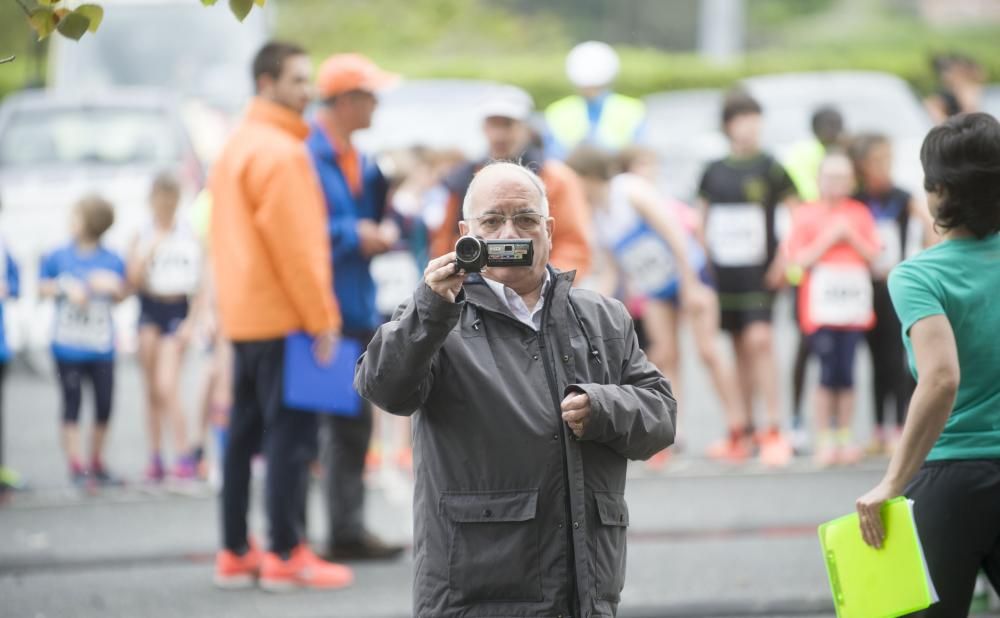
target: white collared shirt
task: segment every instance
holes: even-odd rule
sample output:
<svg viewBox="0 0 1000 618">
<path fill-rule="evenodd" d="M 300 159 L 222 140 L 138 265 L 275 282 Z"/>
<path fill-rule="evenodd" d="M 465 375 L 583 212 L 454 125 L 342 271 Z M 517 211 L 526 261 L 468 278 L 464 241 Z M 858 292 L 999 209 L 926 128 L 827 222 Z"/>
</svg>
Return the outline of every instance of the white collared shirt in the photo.
<svg viewBox="0 0 1000 618">
<path fill-rule="evenodd" d="M 541 325 L 541 314 L 547 289 L 550 283 L 550 275 L 547 268 L 539 298 L 534 308 L 529 310 L 522 298 L 517 292 L 503 284 L 484 277 L 482 278 L 492 290 L 503 305 L 507 307 L 518 320 L 537 331 Z"/>
</svg>

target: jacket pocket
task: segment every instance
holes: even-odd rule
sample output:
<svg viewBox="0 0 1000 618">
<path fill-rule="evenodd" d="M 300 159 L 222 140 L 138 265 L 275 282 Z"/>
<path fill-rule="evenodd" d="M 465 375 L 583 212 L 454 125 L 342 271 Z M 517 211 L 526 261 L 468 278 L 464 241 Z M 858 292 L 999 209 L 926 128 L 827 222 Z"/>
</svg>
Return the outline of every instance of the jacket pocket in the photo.
<svg viewBox="0 0 1000 618">
<path fill-rule="evenodd" d="M 610 492 L 595 491 L 594 496 L 599 525 L 594 526 L 595 530 L 590 546 L 597 599 L 618 603 L 624 585 L 626 561 L 626 534 L 629 523 L 628 508 L 623 494 Z"/>
<path fill-rule="evenodd" d="M 494 601 L 542 601 L 542 591 L 540 569 L 540 530 L 536 517 L 538 494 L 537 489 L 524 491 L 447 493 L 441 497 L 441 507 L 450 522 L 449 565 L 449 587 L 461 602 Z"/>
</svg>

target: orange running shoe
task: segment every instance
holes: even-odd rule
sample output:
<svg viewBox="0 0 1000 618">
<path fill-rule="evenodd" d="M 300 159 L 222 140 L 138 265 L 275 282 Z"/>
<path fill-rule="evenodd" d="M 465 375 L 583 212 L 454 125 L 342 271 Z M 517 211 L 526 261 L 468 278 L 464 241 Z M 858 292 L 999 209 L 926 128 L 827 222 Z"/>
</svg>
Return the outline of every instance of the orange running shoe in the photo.
<svg viewBox="0 0 1000 618">
<path fill-rule="evenodd" d="M 301 544 L 292 550 L 288 560 L 284 560 L 272 551 L 264 555 L 262 562 L 259 582 L 262 589 L 271 592 L 280 592 L 304 588 L 331 590 L 347 587 L 353 583 L 353 572 L 347 566 L 325 561 L 316 556 L 306 544 Z"/>
<path fill-rule="evenodd" d="M 774 428 L 762 433 L 759 438 L 760 448 L 760 460 L 765 466 L 775 468 L 786 467 L 791 463 L 793 455 L 793 450 L 791 445 L 778 428 Z"/>
<path fill-rule="evenodd" d="M 214 582 L 217 587 L 224 589 L 240 589 L 252 587 L 260 572 L 261 564 L 261 553 L 251 541 L 248 549 L 243 555 L 239 555 L 227 549 L 220 550 L 216 556 Z"/>
<path fill-rule="evenodd" d="M 751 455 L 751 450 L 742 432 L 733 432 L 728 436 L 716 442 L 709 446 L 706 452 L 709 458 L 732 463 L 743 463 L 749 459 Z"/>
<path fill-rule="evenodd" d="M 403 470 L 410 471 L 413 469 L 413 452 L 411 447 L 403 447 L 398 450 L 396 456 L 396 463 L 397 467 Z"/>
<path fill-rule="evenodd" d="M 673 452 L 669 449 L 664 449 L 653 455 L 646 463 L 647 468 L 654 471 L 659 471 L 665 468 L 673 458 Z"/>
</svg>

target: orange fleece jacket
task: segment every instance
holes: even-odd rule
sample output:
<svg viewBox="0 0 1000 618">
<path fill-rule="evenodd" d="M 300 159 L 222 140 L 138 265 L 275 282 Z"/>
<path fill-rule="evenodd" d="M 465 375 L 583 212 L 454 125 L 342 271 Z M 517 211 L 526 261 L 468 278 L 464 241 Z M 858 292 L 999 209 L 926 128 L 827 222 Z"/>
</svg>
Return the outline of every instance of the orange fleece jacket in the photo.
<svg viewBox="0 0 1000 618">
<path fill-rule="evenodd" d="M 340 328 L 341 320 L 333 294 L 331 254 L 322 192 L 303 141 L 310 130 L 299 114 L 269 100 L 254 98 L 244 118 L 214 164 L 209 185 L 213 201 L 211 224 L 211 249 L 222 329 L 226 337 L 236 342 L 280 338 L 293 331 L 304 330 L 312 334 Z"/>
</svg>

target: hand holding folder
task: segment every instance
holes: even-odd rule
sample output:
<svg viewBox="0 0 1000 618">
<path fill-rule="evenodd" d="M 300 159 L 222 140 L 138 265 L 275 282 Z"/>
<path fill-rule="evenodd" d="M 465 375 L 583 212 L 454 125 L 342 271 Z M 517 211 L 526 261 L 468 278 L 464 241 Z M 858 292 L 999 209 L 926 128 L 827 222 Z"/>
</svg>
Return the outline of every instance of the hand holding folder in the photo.
<svg viewBox="0 0 1000 618">
<path fill-rule="evenodd" d="M 838 618 L 895 618 L 926 608 L 939 599 L 931 579 L 913 517 L 913 501 L 901 497 L 886 501 L 882 511 L 885 529 L 885 539 L 880 550 L 866 544 L 862 537 L 858 515 L 854 513 L 823 524 L 818 529 L 819 538 L 825 560 Z"/>
</svg>

